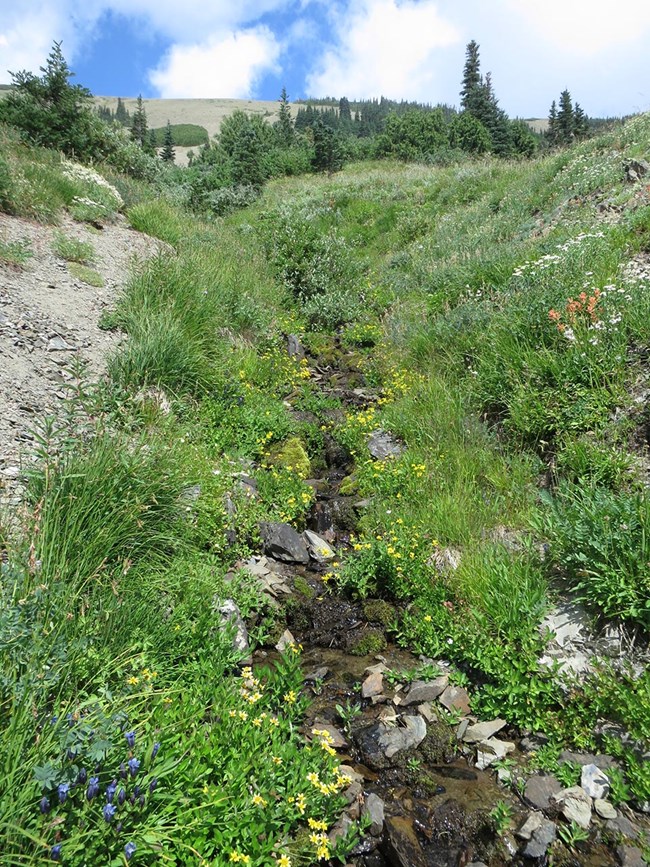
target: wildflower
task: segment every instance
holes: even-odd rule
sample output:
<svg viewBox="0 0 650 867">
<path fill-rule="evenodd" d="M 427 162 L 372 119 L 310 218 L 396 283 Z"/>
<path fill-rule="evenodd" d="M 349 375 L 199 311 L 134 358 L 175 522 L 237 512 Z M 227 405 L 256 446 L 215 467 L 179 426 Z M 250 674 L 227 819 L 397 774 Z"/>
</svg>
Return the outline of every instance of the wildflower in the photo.
<svg viewBox="0 0 650 867">
<path fill-rule="evenodd" d="M 135 731 L 125 732 L 125 738 L 129 747 L 129 748 L 133 749 L 134 748 L 135 740 Z"/>
<path fill-rule="evenodd" d="M 432 616 L 429 614 L 428 614 L 423 617 L 424 621 L 428 623 L 432 622 Z"/>
<path fill-rule="evenodd" d="M 281 765 L 282 764 L 282 760 L 281 758 L 277 756 L 273 756 L 271 760 L 272 760 L 273 764 L 277 765 Z"/>
<path fill-rule="evenodd" d="M 103 811 L 102 811 L 104 819 L 107 823 L 111 822 L 116 812 L 116 808 L 113 804 L 109 803 L 104 806 Z"/>
<path fill-rule="evenodd" d="M 304 793 L 299 793 L 296 798 L 295 804 L 297 809 L 301 815 L 305 813 L 306 809 L 306 801 Z"/>
<path fill-rule="evenodd" d="M 155 777 L 150 781 L 149 788 L 149 792 L 152 793 L 154 792 L 157 786 L 158 782 L 157 778 Z"/>
<path fill-rule="evenodd" d="M 122 779 L 126 779 L 127 777 L 127 770 L 124 762 L 120 763 L 119 775 Z"/>
<path fill-rule="evenodd" d="M 132 842 L 128 842 L 124 848 L 124 852 L 127 862 L 132 856 L 136 850 L 136 845 Z"/>
<path fill-rule="evenodd" d="M 50 856 L 51 860 L 55 861 L 59 861 L 60 859 L 62 844 L 57 844 L 51 848 L 50 852 Z"/>
<path fill-rule="evenodd" d="M 291 867 L 291 862 L 290 858 L 286 855 L 281 855 L 277 862 L 278 867 Z"/>
<path fill-rule="evenodd" d="M 151 760 L 155 759 L 159 751 L 161 746 L 160 742 L 155 742 L 152 749 Z"/>
<path fill-rule="evenodd" d="M 90 802 L 99 792 L 99 776 L 92 776 L 89 781 L 89 784 L 86 793 L 87 800 Z"/>
<path fill-rule="evenodd" d="M 44 796 L 39 803 L 39 808 L 41 813 L 44 814 L 48 813 L 50 809 L 50 803 L 48 798 Z"/>
<path fill-rule="evenodd" d="M 107 803 L 111 804 L 113 801 L 117 787 L 117 781 L 113 780 L 107 787 L 105 792 Z"/>
<path fill-rule="evenodd" d="M 140 766 L 140 763 L 138 759 L 133 756 L 127 763 L 131 777 L 135 777 Z"/>
<path fill-rule="evenodd" d="M 255 806 L 266 807 L 268 802 L 260 795 L 256 793 L 253 797 L 252 801 Z"/>
<path fill-rule="evenodd" d="M 122 787 L 119 791 L 117 795 L 117 800 L 119 805 L 122 806 L 124 803 L 126 799 L 126 792 L 124 788 Z"/>
<path fill-rule="evenodd" d="M 69 791 L 70 787 L 68 783 L 63 783 L 59 785 L 57 790 L 59 803 L 62 804 L 66 801 Z"/>
<path fill-rule="evenodd" d="M 77 785 L 85 785 L 87 778 L 87 772 L 85 768 L 81 768 L 78 774 L 77 779 Z"/>
<path fill-rule="evenodd" d="M 127 683 L 130 685 L 137 685 L 139 681 L 139 678 L 135 676 L 131 676 L 127 679 Z"/>
<path fill-rule="evenodd" d="M 308 818 L 308 824 L 311 829 L 316 830 L 327 831 L 327 823 L 320 820 L 316 820 L 312 818 Z"/>
<path fill-rule="evenodd" d="M 296 701 L 296 695 L 294 690 L 290 690 L 290 691 L 284 694 L 283 698 L 286 703 L 291 704 L 295 703 Z"/>
</svg>

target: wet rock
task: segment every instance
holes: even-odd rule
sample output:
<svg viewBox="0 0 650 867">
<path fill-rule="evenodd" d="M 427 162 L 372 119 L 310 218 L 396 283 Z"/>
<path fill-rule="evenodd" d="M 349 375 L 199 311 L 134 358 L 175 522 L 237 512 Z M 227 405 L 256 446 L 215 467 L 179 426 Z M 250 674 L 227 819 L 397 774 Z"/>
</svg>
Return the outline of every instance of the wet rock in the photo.
<svg viewBox="0 0 650 867">
<path fill-rule="evenodd" d="M 524 856 L 533 859 L 541 859 L 545 857 L 549 848 L 554 841 L 557 833 L 555 824 L 551 821 L 544 818 L 539 826 L 532 834 L 523 851 Z"/>
<path fill-rule="evenodd" d="M 594 800 L 594 809 L 598 816 L 604 819 L 615 819 L 618 815 L 617 811 L 611 803 L 603 799 L 598 798 Z"/>
<path fill-rule="evenodd" d="M 589 764 L 582 767 L 581 778 L 581 786 L 587 795 L 595 799 L 605 799 L 610 789 L 610 785 L 608 777 L 594 764 Z"/>
<path fill-rule="evenodd" d="M 344 838 L 354 823 L 351 817 L 345 812 L 344 812 L 328 833 L 328 837 L 332 846 L 335 847 L 339 839 Z"/>
<path fill-rule="evenodd" d="M 220 630 L 223 632 L 232 636 L 231 640 L 233 649 L 241 655 L 241 661 L 245 663 L 250 663 L 251 657 L 247 630 L 239 609 L 236 603 L 231 599 L 227 599 L 219 606 L 220 622 Z"/>
<path fill-rule="evenodd" d="M 495 738 L 489 738 L 481 743 L 477 752 L 476 766 L 482 771 L 501 760 L 508 754 L 515 750 L 515 744 L 511 742 L 501 741 Z"/>
<path fill-rule="evenodd" d="M 516 836 L 527 841 L 531 839 L 534 832 L 538 830 L 542 825 L 544 818 L 543 813 L 535 811 L 530 813 L 523 824 L 515 833 Z"/>
<path fill-rule="evenodd" d="M 507 724 L 505 720 L 500 719 L 496 719 L 491 721 L 480 722 L 476 724 L 468 726 L 462 738 L 465 743 L 476 743 L 488 740 L 499 731 Z"/>
<path fill-rule="evenodd" d="M 325 666 L 321 666 L 313 671 L 305 674 L 303 679 L 305 683 L 316 683 L 324 681 L 331 669 Z"/>
<path fill-rule="evenodd" d="M 427 867 L 428 862 L 425 858 L 418 836 L 414 829 L 412 820 L 404 816 L 388 816 L 385 820 L 385 852 L 390 863 L 396 867 Z"/>
<path fill-rule="evenodd" d="M 353 781 L 350 785 L 344 792 L 344 796 L 349 805 L 355 801 L 357 801 L 361 797 L 363 792 L 363 788 L 362 783 L 358 781 Z"/>
<path fill-rule="evenodd" d="M 309 553 L 304 539 L 298 534 L 294 528 L 287 524 L 270 522 L 262 522 L 259 526 L 260 532 L 264 545 L 264 550 L 266 554 L 284 562 L 308 564 L 309 560 Z"/>
<path fill-rule="evenodd" d="M 586 830 L 589 826 L 591 821 L 591 799 L 581 787 L 576 786 L 563 790 L 555 796 L 555 800 L 559 806 L 562 814 L 569 822 L 575 822 Z"/>
<path fill-rule="evenodd" d="M 379 743 L 387 759 L 392 758 L 396 753 L 416 747 L 425 739 L 427 730 L 425 721 L 420 715 L 415 716 L 406 716 L 402 718 L 400 726 L 386 729 L 379 734 Z"/>
<path fill-rule="evenodd" d="M 370 435 L 368 439 L 368 448 L 371 456 L 377 460 L 385 460 L 390 457 L 397 457 L 403 453 L 405 446 L 401 443 L 390 434 L 382 430 L 377 430 Z"/>
<path fill-rule="evenodd" d="M 421 681 L 417 680 L 412 682 L 405 697 L 400 697 L 400 704 L 406 706 L 433 701 L 443 694 L 448 685 L 449 679 L 447 675 L 443 675 L 430 681 Z"/>
<path fill-rule="evenodd" d="M 636 847 L 621 845 L 616 848 L 616 854 L 619 862 L 622 867 L 647 867 L 646 861 L 643 857 L 642 851 Z"/>
<path fill-rule="evenodd" d="M 380 695 L 383 691 L 383 676 L 381 672 L 374 672 L 369 674 L 362 684 L 361 691 L 362 698 L 369 698 Z"/>
<path fill-rule="evenodd" d="M 463 688 L 455 686 L 448 686 L 439 697 L 440 703 L 449 710 L 455 709 L 464 715 L 470 714 L 470 700 L 467 691 Z"/>
<path fill-rule="evenodd" d="M 371 793 L 365 800 L 361 811 L 361 815 L 370 821 L 369 828 L 369 833 L 373 836 L 377 837 L 382 833 L 384 822 L 385 812 L 384 803 L 378 795 Z"/>
<path fill-rule="evenodd" d="M 336 553 L 328 543 L 323 538 L 312 531 L 306 530 L 303 535 L 305 541 L 307 545 L 308 550 L 311 557 L 318 562 L 327 562 L 336 558 Z"/>
<path fill-rule="evenodd" d="M 619 834 L 628 839 L 635 840 L 639 837 L 639 829 L 628 819 L 622 815 L 618 815 L 616 818 L 610 819 L 606 822 L 606 829 L 611 832 Z"/>
<path fill-rule="evenodd" d="M 527 780 L 524 792 L 525 799 L 536 809 L 543 811 L 548 810 L 550 806 L 550 799 L 552 798 L 562 790 L 562 786 L 555 776 L 548 774 L 541 774 L 532 776 Z"/>
<path fill-rule="evenodd" d="M 569 762 L 583 767 L 587 765 L 595 765 L 600 771 L 618 767 L 616 760 L 610 756 L 600 754 L 596 755 L 589 753 L 581 753 L 565 750 L 560 755 L 558 760 L 561 762 Z"/>
</svg>

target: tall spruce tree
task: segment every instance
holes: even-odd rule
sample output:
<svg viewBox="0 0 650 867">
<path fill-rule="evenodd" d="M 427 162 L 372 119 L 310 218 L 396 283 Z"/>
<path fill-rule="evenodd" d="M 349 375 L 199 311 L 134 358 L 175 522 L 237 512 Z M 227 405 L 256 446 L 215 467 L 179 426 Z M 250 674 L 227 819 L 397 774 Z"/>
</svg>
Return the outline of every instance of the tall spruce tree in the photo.
<svg viewBox="0 0 650 867">
<path fill-rule="evenodd" d="M 548 126 L 545 134 L 548 142 L 552 147 L 558 144 L 558 117 L 557 104 L 554 99 L 550 108 L 548 119 Z"/>
<path fill-rule="evenodd" d="M 128 125 L 129 119 L 129 114 L 121 97 L 118 97 L 117 107 L 115 113 L 115 120 L 124 126 Z"/>
<path fill-rule="evenodd" d="M 279 141 L 285 147 L 290 147 L 293 142 L 295 137 L 294 126 L 286 88 L 283 86 L 279 100 L 278 119 L 275 126 Z"/>
<path fill-rule="evenodd" d="M 577 100 L 574 106 L 574 134 L 576 138 L 583 139 L 589 134 L 589 121 L 587 116 Z"/>
<path fill-rule="evenodd" d="M 466 59 L 463 73 L 462 86 L 460 94 L 461 98 L 461 106 L 465 111 L 469 108 L 472 97 L 476 90 L 481 84 L 480 68 L 479 47 L 478 43 L 473 39 L 466 47 Z"/>
<path fill-rule="evenodd" d="M 169 119 L 165 128 L 163 146 L 160 155 L 161 160 L 165 162 L 174 163 L 175 161 L 175 152 L 174 148 L 172 128 Z"/>
<path fill-rule="evenodd" d="M 571 96 L 569 90 L 565 89 L 561 94 L 557 119 L 557 130 L 559 143 L 564 144 L 569 144 L 572 140 L 574 136 L 574 113 Z"/>
<path fill-rule="evenodd" d="M 138 95 L 136 109 L 133 116 L 131 128 L 131 138 L 141 146 L 144 150 L 148 150 L 150 146 L 148 134 L 148 127 L 146 113 L 141 95 Z"/>
</svg>

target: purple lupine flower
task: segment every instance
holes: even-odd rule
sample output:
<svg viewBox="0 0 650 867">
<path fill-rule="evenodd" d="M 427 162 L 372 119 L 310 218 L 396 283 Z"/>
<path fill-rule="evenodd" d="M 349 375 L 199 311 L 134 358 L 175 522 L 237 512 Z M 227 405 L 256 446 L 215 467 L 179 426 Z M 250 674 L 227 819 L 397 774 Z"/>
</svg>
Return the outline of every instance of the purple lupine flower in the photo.
<svg viewBox="0 0 650 867">
<path fill-rule="evenodd" d="M 99 793 L 99 777 L 95 776 L 92 776 L 89 781 L 89 783 L 86 794 L 87 800 L 90 801 Z"/>
<path fill-rule="evenodd" d="M 87 772 L 85 768 L 81 768 L 78 774 L 77 779 L 77 783 L 80 785 L 85 785 L 85 784 L 87 780 Z"/>
<path fill-rule="evenodd" d="M 158 782 L 157 778 L 155 776 L 151 781 L 149 785 L 149 792 L 152 793 L 154 792 L 157 786 Z"/>
<path fill-rule="evenodd" d="M 62 847 L 62 844 L 57 844 L 51 848 L 50 852 L 50 856 L 51 860 L 58 861 L 60 860 L 61 851 Z"/>
<path fill-rule="evenodd" d="M 132 842 L 128 842 L 124 848 L 124 854 L 128 862 L 136 850 L 136 845 Z"/>
<path fill-rule="evenodd" d="M 117 800 L 119 805 L 122 806 L 124 803 L 126 799 L 126 793 L 124 788 L 120 788 L 120 789 L 117 795 Z"/>
<path fill-rule="evenodd" d="M 133 750 L 135 743 L 135 733 L 134 731 L 130 731 L 125 733 L 125 738 L 129 747 Z"/>
<path fill-rule="evenodd" d="M 112 803 L 117 787 L 117 781 L 113 780 L 107 787 L 105 792 L 107 803 Z"/>
<path fill-rule="evenodd" d="M 159 751 L 161 746 L 160 742 L 155 742 L 152 749 L 151 760 L 155 759 Z"/>
<path fill-rule="evenodd" d="M 140 766 L 140 762 L 137 758 L 133 757 L 127 762 L 131 777 L 135 777 Z"/>
<path fill-rule="evenodd" d="M 116 812 L 116 808 L 113 804 L 109 803 L 104 806 L 103 811 L 103 816 L 106 822 L 109 823 L 111 822 Z"/>
<path fill-rule="evenodd" d="M 45 796 L 39 801 L 39 808 L 41 813 L 44 814 L 48 813 L 50 809 L 50 800 Z"/>
<path fill-rule="evenodd" d="M 62 804 L 66 801 L 69 791 L 70 787 L 68 783 L 63 783 L 59 785 L 57 790 L 59 803 Z"/>
</svg>

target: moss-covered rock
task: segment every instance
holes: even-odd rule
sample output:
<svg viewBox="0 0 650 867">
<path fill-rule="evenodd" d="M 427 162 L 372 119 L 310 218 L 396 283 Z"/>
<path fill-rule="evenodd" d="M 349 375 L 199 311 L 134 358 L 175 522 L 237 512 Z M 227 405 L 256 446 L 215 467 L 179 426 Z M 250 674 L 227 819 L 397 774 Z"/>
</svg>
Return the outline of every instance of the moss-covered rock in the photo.
<svg viewBox="0 0 650 867">
<path fill-rule="evenodd" d="M 347 649 L 352 654 L 358 656 L 364 656 L 383 651 L 387 646 L 387 640 L 384 634 L 380 629 L 374 628 L 370 628 L 361 632 L 358 638 L 354 637 L 349 641 Z"/>
<path fill-rule="evenodd" d="M 378 624 L 385 629 L 394 627 L 396 623 L 397 617 L 394 607 L 385 601 L 380 599 L 366 599 L 363 603 L 363 609 L 364 615 L 369 622 Z"/>
<path fill-rule="evenodd" d="M 311 465 L 309 457 L 301 440 L 297 437 L 291 437 L 272 449 L 268 458 L 268 463 L 273 466 L 292 469 L 303 479 L 309 478 L 311 474 Z"/>
<path fill-rule="evenodd" d="M 349 496 L 357 494 L 359 489 L 359 483 L 355 475 L 352 474 L 345 477 L 341 482 L 339 489 L 340 494 L 344 496 Z"/>
</svg>

